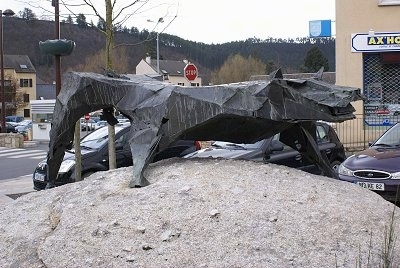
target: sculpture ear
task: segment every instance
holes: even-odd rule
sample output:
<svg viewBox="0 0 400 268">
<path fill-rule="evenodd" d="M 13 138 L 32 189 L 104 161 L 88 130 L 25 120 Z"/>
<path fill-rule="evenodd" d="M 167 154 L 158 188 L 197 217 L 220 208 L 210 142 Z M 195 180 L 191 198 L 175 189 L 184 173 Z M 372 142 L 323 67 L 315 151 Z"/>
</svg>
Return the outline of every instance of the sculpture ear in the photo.
<svg viewBox="0 0 400 268">
<path fill-rule="evenodd" d="M 272 80 L 273 79 L 283 79 L 283 75 L 281 70 L 280 68 L 276 70 L 277 71 L 272 72 L 269 74 L 269 78 Z"/>
<path fill-rule="evenodd" d="M 324 68 L 323 65 L 313 77 L 314 79 L 318 80 L 322 80 L 323 72 L 324 72 Z"/>
</svg>

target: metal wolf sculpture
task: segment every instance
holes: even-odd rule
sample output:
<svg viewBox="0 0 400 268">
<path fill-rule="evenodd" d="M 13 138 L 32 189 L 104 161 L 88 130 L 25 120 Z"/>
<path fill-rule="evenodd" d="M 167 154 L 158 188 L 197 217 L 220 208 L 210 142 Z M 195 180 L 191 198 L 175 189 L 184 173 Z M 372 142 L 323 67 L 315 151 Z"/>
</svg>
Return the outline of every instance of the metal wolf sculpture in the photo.
<svg viewBox="0 0 400 268">
<path fill-rule="evenodd" d="M 340 122 L 354 118 L 352 102 L 363 99 L 358 88 L 354 88 L 337 86 L 313 79 L 284 79 L 279 69 L 268 80 L 250 81 L 212 86 L 188 87 L 174 85 L 156 80 L 146 76 L 134 75 L 129 79 L 118 77 L 110 77 L 99 74 L 71 72 L 65 75 L 61 91 L 57 98 L 54 113 L 54 119 L 50 133 L 49 152 L 47 158 L 48 172 L 48 188 L 54 187 L 60 165 L 66 148 L 72 145 L 75 124 L 84 114 L 101 109 L 109 116 L 108 122 L 114 125 L 116 120 L 108 111 L 114 108 L 129 118 L 131 122 L 130 137 L 130 144 L 133 160 L 133 174 L 129 187 L 141 187 L 150 184 L 143 175 L 143 171 L 151 161 L 157 147 L 161 150 L 177 139 L 210 140 L 220 140 L 241 143 L 252 143 L 280 132 L 282 141 L 300 152 L 303 156 L 317 164 L 323 175 L 335 177 L 326 156 L 320 154 L 315 139 L 315 125 L 311 123 L 317 119 L 332 122 Z"/>
</svg>

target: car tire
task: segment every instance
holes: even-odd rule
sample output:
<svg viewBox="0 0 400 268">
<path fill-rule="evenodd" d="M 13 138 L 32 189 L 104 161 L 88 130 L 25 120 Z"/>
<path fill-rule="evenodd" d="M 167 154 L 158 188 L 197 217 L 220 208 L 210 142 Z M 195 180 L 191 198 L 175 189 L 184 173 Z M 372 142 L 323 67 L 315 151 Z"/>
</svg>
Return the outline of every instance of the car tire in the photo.
<svg viewBox="0 0 400 268">
<path fill-rule="evenodd" d="M 333 170 L 337 173 L 338 171 L 339 166 L 341 163 L 341 161 L 336 160 L 334 161 L 330 164 L 330 165 Z"/>
</svg>

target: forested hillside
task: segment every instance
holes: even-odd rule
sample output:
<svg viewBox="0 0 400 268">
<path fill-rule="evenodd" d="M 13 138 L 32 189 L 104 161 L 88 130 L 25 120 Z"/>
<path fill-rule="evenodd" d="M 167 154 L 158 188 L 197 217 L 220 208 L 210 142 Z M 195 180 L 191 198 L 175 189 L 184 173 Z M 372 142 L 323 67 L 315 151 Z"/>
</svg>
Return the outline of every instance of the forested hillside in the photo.
<svg viewBox="0 0 400 268">
<path fill-rule="evenodd" d="M 160 59 L 177 60 L 188 59 L 197 65 L 204 81 L 209 81 L 212 72 L 220 68 L 230 54 L 240 54 L 246 57 L 250 55 L 258 58 L 266 64 L 281 67 L 285 73 L 301 72 L 308 49 L 317 46 L 328 60 L 331 72 L 335 70 L 335 44 L 334 39 L 325 39 L 311 40 L 307 38 L 300 38 L 288 40 L 276 39 L 261 40 L 256 38 L 241 41 L 237 41 L 221 44 L 207 44 L 185 40 L 179 37 L 166 34 L 160 34 Z M 26 20 L 16 17 L 4 18 L 4 54 L 19 54 L 28 55 L 37 70 L 38 78 L 51 83 L 54 79 L 54 57 L 41 54 L 38 42 L 54 38 L 55 25 L 53 21 L 33 20 Z M 95 54 L 100 54 L 105 45 L 105 35 L 95 27 L 85 26 L 69 23 L 61 23 L 60 31 L 62 39 L 69 39 L 76 42 L 76 47 L 73 53 L 69 56 L 62 57 L 62 72 L 70 70 L 83 71 L 98 71 L 106 64 Z M 134 73 L 136 66 L 142 58 L 149 54 L 156 59 L 156 34 L 145 30 L 141 31 L 134 27 L 130 29 L 116 29 L 115 40 L 115 50 L 120 52 L 115 54 L 114 61 L 117 65 L 116 70 L 125 73 Z"/>
</svg>

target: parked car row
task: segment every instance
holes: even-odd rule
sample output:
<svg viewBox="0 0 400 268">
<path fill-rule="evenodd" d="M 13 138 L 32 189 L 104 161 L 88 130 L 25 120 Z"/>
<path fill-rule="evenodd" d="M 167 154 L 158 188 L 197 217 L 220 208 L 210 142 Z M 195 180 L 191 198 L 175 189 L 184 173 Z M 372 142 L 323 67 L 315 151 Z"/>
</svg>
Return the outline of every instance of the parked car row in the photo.
<svg viewBox="0 0 400 268">
<path fill-rule="evenodd" d="M 81 147 L 82 161 L 81 165 L 82 169 L 82 179 L 96 172 L 108 170 L 109 163 L 108 156 L 108 128 L 101 127 L 85 136 L 80 142 Z M 128 137 L 130 125 L 120 123 L 115 126 L 116 163 L 118 168 L 132 166 L 132 156 Z M 153 160 L 155 162 L 164 159 L 174 157 L 181 157 L 196 150 L 200 150 L 200 142 L 189 140 L 178 140 L 162 151 L 156 154 Z M 74 150 L 67 150 L 61 164 L 56 182 L 56 187 L 65 184 L 75 182 L 75 154 Z M 47 168 L 46 159 L 44 159 L 36 167 L 33 174 L 33 184 L 35 190 L 44 190 L 48 181 L 47 176 Z"/>
<path fill-rule="evenodd" d="M 317 143 L 321 152 L 326 154 L 332 167 L 338 174 L 340 180 L 350 182 L 373 191 L 379 194 L 389 201 L 400 201 L 400 165 L 400 123 L 396 124 L 388 130 L 367 149 L 351 156 L 346 159 L 344 148 L 331 124 L 319 121 L 316 125 L 316 131 Z M 155 156 L 154 161 L 172 157 L 197 158 L 223 158 L 248 160 L 279 164 L 295 168 L 315 174 L 320 174 L 320 170 L 312 163 L 302 157 L 300 153 L 279 141 L 280 134 L 251 144 L 239 144 L 221 141 L 214 141 L 210 147 L 202 149 L 197 141 L 179 141 L 173 144 L 169 148 Z M 89 134 L 81 140 L 82 154 L 82 172 L 85 177 L 97 171 L 108 169 L 108 145 L 106 121 L 98 121 L 94 126 L 95 131 Z M 132 157 L 129 145 L 126 139 L 130 123 L 121 121 L 116 126 L 117 167 L 132 166 Z M 75 181 L 74 176 L 74 151 L 67 151 L 58 175 L 57 186 Z M 35 170 L 33 175 L 34 189 L 39 190 L 44 189 L 47 183 L 46 172 L 46 160 L 42 160 Z"/>
<path fill-rule="evenodd" d="M 25 133 L 30 129 L 32 128 L 32 120 L 25 120 L 24 117 L 20 116 L 7 116 L 6 119 L 6 125 L 7 133 L 20 133 L 24 134 Z M 4 132 L 2 130 L 2 125 L 0 121 L 0 132 Z"/>
</svg>

